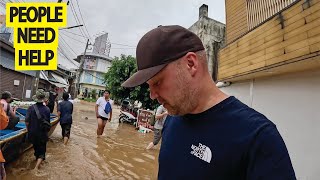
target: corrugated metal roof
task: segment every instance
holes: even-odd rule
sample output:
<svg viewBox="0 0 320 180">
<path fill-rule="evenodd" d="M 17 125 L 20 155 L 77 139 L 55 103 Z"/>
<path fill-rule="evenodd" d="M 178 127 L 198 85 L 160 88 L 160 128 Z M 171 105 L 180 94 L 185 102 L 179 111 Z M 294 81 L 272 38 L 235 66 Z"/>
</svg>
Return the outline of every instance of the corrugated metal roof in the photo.
<svg viewBox="0 0 320 180">
<path fill-rule="evenodd" d="M 67 81 L 62 77 L 54 73 L 51 73 L 51 74 L 56 81 L 57 82 L 65 85 L 69 85 L 68 82 L 69 81 Z"/>
<path fill-rule="evenodd" d="M 15 71 L 15 70 L 14 65 L 14 60 L 8 58 L 3 56 L 0 53 L 0 65 L 4 67 L 5 68 Z M 36 71 L 16 71 L 17 72 L 18 72 L 29 75 L 35 77 L 36 75 Z"/>
</svg>

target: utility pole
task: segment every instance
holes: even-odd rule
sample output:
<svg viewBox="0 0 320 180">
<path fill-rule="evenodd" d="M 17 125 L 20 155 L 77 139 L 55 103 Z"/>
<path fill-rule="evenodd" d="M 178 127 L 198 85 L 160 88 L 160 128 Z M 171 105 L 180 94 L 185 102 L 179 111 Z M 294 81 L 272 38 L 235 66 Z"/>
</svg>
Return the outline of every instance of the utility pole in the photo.
<svg viewBox="0 0 320 180">
<path fill-rule="evenodd" d="M 83 70 L 83 66 L 85 58 L 86 52 L 88 48 L 89 44 L 89 39 L 87 39 L 87 41 L 85 49 L 83 56 L 82 57 L 81 55 L 79 68 L 76 73 L 76 79 L 75 86 L 74 97 L 72 98 L 76 98 L 78 94 L 78 92 L 80 88 L 80 77 Z"/>
<path fill-rule="evenodd" d="M 34 81 L 34 85 L 32 90 L 32 94 L 35 95 L 36 91 L 38 88 L 39 81 L 40 77 L 40 71 L 42 70 L 36 70 L 36 73 Z"/>
</svg>

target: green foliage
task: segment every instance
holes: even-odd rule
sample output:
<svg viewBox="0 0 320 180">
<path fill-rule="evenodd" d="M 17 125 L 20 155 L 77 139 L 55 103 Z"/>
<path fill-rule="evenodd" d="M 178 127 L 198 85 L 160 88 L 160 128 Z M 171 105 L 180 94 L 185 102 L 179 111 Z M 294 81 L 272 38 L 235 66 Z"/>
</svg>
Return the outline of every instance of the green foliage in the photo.
<svg viewBox="0 0 320 180">
<path fill-rule="evenodd" d="M 135 58 L 131 56 L 121 55 L 119 59 L 119 57 L 115 57 L 112 63 L 112 65 L 109 69 L 107 73 L 105 74 L 105 78 L 106 88 L 110 90 L 112 99 L 119 102 L 124 99 L 129 97 L 129 99 L 134 101 L 137 100 L 141 102 L 145 108 L 153 109 L 157 106 L 157 102 L 150 99 L 149 94 L 148 85 L 146 84 L 133 88 L 127 88 L 121 87 L 121 84 L 133 74 L 137 71 L 136 60 Z"/>
<path fill-rule="evenodd" d="M 82 100 L 89 102 L 96 102 L 97 101 L 94 97 L 93 99 L 89 98 L 85 98 Z"/>
<path fill-rule="evenodd" d="M 96 89 L 93 89 L 91 93 L 92 97 L 92 98 L 96 99 L 96 95 L 97 95 Z"/>
</svg>

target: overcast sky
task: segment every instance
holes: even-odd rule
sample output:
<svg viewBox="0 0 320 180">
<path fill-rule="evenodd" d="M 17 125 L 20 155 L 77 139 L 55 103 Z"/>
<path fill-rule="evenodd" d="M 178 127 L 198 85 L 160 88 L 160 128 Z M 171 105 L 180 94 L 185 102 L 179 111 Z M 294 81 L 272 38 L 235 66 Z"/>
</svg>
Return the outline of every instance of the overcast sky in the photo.
<svg viewBox="0 0 320 180">
<path fill-rule="evenodd" d="M 109 33 L 109 39 L 112 43 L 111 48 L 110 57 L 118 56 L 122 54 L 131 55 L 135 56 L 135 48 L 139 40 L 145 33 L 159 25 L 168 25 L 177 24 L 182 26 L 188 28 L 198 20 L 199 7 L 203 4 L 207 4 L 209 7 L 209 17 L 219 21 L 225 23 L 225 0 L 139 0 L 70 0 L 73 2 L 68 5 L 68 26 L 73 26 L 78 24 L 75 20 L 74 14 L 72 12 L 72 5 L 77 13 L 81 24 L 83 24 L 78 5 L 80 8 L 84 23 L 92 39 L 98 34 L 104 32 Z M 64 50 L 70 59 L 76 58 L 76 54 L 84 53 L 86 39 L 70 33 L 80 34 L 80 27 L 68 30 L 61 30 L 59 36 L 60 36 L 59 43 L 64 40 L 69 45 L 64 45 Z M 62 57 L 59 57 L 59 63 L 69 65 Z M 123 44 L 128 46 L 115 45 L 117 44 Z M 30 2 L 35 2 L 32 0 L 24 0 Z M 62 0 L 65 2 L 68 0 Z M 66 31 L 72 32 L 68 33 Z"/>
</svg>

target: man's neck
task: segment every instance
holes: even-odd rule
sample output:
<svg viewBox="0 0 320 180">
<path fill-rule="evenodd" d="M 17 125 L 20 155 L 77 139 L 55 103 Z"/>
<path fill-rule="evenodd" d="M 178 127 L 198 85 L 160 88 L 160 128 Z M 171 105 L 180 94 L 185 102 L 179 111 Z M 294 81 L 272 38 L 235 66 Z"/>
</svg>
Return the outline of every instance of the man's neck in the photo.
<svg viewBox="0 0 320 180">
<path fill-rule="evenodd" d="M 213 83 L 206 83 L 206 85 L 201 87 L 202 88 L 198 89 L 197 96 L 196 94 L 197 99 L 195 99 L 197 105 L 194 109 L 191 114 L 195 114 L 203 112 L 207 110 L 216 105 L 227 98 L 228 98 L 228 96 L 217 88 L 213 81 L 211 82 Z"/>
</svg>

